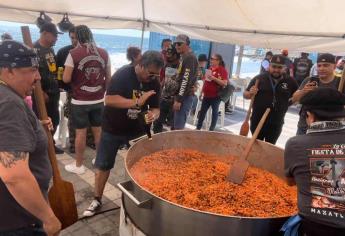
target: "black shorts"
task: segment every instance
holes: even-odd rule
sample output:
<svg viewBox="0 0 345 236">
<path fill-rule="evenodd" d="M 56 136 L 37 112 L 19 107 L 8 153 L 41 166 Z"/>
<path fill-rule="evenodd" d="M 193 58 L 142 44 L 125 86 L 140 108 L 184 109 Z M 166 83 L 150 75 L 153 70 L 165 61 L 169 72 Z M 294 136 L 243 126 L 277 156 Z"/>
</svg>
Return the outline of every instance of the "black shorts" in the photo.
<svg viewBox="0 0 345 236">
<path fill-rule="evenodd" d="M 77 129 L 81 129 L 89 127 L 89 126 L 94 127 L 100 127 L 101 125 L 102 120 L 102 116 L 104 105 L 103 103 L 96 103 L 98 104 L 86 105 L 79 105 L 71 104 L 71 116 L 70 118 L 73 123 L 74 127 Z"/>
</svg>

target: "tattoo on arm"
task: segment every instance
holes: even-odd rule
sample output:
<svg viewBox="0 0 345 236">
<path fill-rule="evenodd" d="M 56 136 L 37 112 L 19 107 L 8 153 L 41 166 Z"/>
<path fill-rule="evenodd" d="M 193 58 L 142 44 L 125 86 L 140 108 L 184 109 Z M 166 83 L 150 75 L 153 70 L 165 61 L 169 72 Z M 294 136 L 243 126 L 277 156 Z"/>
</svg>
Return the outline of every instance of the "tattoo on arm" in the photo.
<svg viewBox="0 0 345 236">
<path fill-rule="evenodd" d="M 17 161 L 24 160 L 28 158 L 29 154 L 30 153 L 24 152 L 0 152 L 0 164 L 6 168 L 10 168 L 15 165 Z"/>
</svg>

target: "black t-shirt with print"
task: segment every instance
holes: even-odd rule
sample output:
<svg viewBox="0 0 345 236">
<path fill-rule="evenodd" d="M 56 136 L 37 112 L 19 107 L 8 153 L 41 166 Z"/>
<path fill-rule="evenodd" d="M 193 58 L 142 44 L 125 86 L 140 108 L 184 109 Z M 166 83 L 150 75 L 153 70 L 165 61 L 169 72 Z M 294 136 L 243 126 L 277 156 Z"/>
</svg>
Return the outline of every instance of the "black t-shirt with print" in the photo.
<svg viewBox="0 0 345 236">
<path fill-rule="evenodd" d="M 265 124 L 273 124 L 280 125 L 284 123 L 284 117 L 288 108 L 289 104 L 289 100 L 297 89 L 297 83 L 289 76 L 285 75 L 278 81 L 272 78 L 269 73 L 262 73 L 253 78 L 250 82 L 246 90 L 249 91 L 251 87 L 255 85 L 256 80 L 259 79 L 260 81 L 258 87 L 259 90 L 255 97 L 253 105 L 253 110 L 251 118 L 252 126 L 256 127 L 265 111 L 267 108 L 271 108 L 271 111 L 269 115 Z M 274 97 L 273 87 L 275 87 L 275 95 Z M 272 88 L 271 80 L 273 84 Z"/>
<path fill-rule="evenodd" d="M 301 135 L 290 138 L 286 144 L 285 151 L 285 176 L 294 178 L 296 182 L 298 191 L 298 204 L 299 214 L 311 221 L 323 225 L 327 225 L 333 227 L 345 229 L 345 136 L 345 129 L 340 130 L 310 133 L 305 135 Z"/>
<path fill-rule="evenodd" d="M 41 78 L 41 80 L 42 90 L 48 94 L 55 94 L 60 92 L 59 89 L 57 78 L 57 68 L 55 54 L 53 48 L 46 48 L 41 46 L 38 41 L 34 44 L 34 48 L 37 53 L 39 57 L 39 70 Z"/>
<path fill-rule="evenodd" d="M 131 139 L 139 136 L 145 134 L 144 128 L 139 119 L 140 117 L 140 112 L 147 110 L 147 104 L 152 108 L 159 108 L 160 89 L 160 85 L 159 81 L 155 79 L 148 83 L 140 83 L 136 75 L 134 67 L 131 65 L 126 65 L 119 69 L 112 77 L 111 81 L 107 90 L 106 95 L 119 95 L 128 99 L 134 99 L 140 97 L 141 92 L 153 90 L 157 93 L 150 97 L 141 109 L 132 108 L 128 109 L 123 109 L 105 106 L 103 116 L 102 129 L 114 135 L 125 136 Z"/>
</svg>

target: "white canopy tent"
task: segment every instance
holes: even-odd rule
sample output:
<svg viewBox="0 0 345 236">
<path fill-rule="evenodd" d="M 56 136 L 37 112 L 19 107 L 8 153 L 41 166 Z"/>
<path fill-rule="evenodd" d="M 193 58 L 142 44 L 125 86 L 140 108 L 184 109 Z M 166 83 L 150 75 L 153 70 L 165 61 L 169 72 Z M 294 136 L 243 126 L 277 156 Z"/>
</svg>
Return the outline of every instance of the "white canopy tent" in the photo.
<svg viewBox="0 0 345 236">
<path fill-rule="evenodd" d="M 256 0 L 175 0 L 171 1 L 163 0 L 84 0 L 80 1 L 70 0 L 0 0 L 0 20 L 28 23 L 34 23 L 40 11 L 44 11 L 57 23 L 61 20 L 64 13 L 68 13 L 70 20 L 75 24 L 85 24 L 92 28 L 109 29 L 136 29 L 175 35 L 179 33 L 184 33 L 195 39 L 267 48 L 287 48 L 291 50 L 314 52 L 328 52 L 340 54 L 345 53 L 345 29 L 343 21 L 343 12 L 345 8 L 345 1 L 337 0 Z"/>
</svg>

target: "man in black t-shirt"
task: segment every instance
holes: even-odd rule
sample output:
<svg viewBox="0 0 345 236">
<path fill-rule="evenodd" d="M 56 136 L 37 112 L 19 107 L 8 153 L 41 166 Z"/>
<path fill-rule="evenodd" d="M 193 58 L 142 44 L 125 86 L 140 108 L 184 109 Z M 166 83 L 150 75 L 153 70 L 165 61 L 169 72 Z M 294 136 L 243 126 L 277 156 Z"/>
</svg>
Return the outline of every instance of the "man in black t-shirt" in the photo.
<svg viewBox="0 0 345 236">
<path fill-rule="evenodd" d="M 302 52 L 301 55 L 301 57 L 295 59 L 293 65 L 294 73 L 294 77 L 296 81 L 298 84 L 299 85 L 302 83 L 305 78 L 309 76 L 309 73 L 313 65 L 312 61 L 308 58 L 309 53 Z"/>
<path fill-rule="evenodd" d="M 258 136 L 258 139 L 275 144 L 281 133 L 285 115 L 290 104 L 290 99 L 292 95 L 297 89 L 297 83 L 290 77 L 286 74 L 283 73 L 283 69 L 285 58 L 280 55 L 274 55 L 271 60 L 269 70 L 269 72 L 260 74 L 252 79 L 243 95 L 245 99 L 250 99 L 255 96 L 252 113 L 250 128 L 253 134 L 262 116 L 267 108 L 271 108 L 271 111 L 261 131 Z M 254 86 L 257 80 L 259 80 L 258 87 Z"/>
<path fill-rule="evenodd" d="M 60 92 L 57 79 L 57 68 L 55 54 L 53 48 L 57 40 L 58 34 L 61 34 L 57 30 L 56 26 L 51 23 L 47 23 L 42 25 L 40 29 L 40 36 L 39 40 L 34 43 L 34 49 L 38 55 L 40 60 L 39 63 L 39 73 L 40 71 L 42 89 L 43 91 L 46 104 L 47 113 L 49 117 L 51 117 L 54 127 L 53 136 L 55 132 L 60 120 L 59 113 L 59 106 Z M 33 100 L 33 109 L 38 117 L 38 113 L 34 96 L 32 96 Z M 58 154 L 62 154 L 63 150 L 55 146 L 55 152 Z"/>
<path fill-rule="evenodd" d="M 335 56 L 329 53 L 325 53 L 319 55 L 317 59 L 317 65 L 318 77 L 310 77 L 305 79 L 300 86 L 297 91 L 293 95 L 292 100 L 293 104 L 299 102 L 301 98 L 311 91 L 319 87 L 329 87 L 338 90 L 339 80 L 334 74 L 335 66 Z M 299 115 L 300 115 L 297 127 L 297 131 L 296 135 L 305 134 L 307 129 L 306 116 L 306 111 L 302 105 Z"/>
<path fill-rule="evenodd" d="M 153 51 L 148 51 L 143 54 L 140 64 L 135 66 L 129 65 L 122 67 L 113 75 L 105 96 L 105 105 L 102 124 L 102 132 L 95 162 L 96 172 L 95 197 L 88 209 L 84 212 L 84 216 L 92 216 L 102 205 L 101 200 L 106 182 L 109 176 L 110 170 L 114 167 L 115 159 L 120 145 L 124 143 L 129 139 L 137 138 L 145 133 L 145 125 L 142 121 L 142 113 L 147 112 L 146 119 L 146 123 L 151 124 L 159 115 L 159 102 L 160 92 L 159 73 L 164 64 L 163 58 L 160 52 Z"/>
<path fill-rule="evenodd" d="M 286 143 L 284 159 L 285 159 L 285 174 L 290 185 L 297 185 L 298 199 L 298 214 L 302 219 L 299 228 L 299 235 L 322 236 L 326 235 L 335 236 L 345 236 L 345 209 L 344 205 L 345 195 L 345 111 L 344 107 L 345 103 L 345 95 L 329 87 L 327 88 L 318 88 L 311 91 L 301 98 L 300 102 L 305 108 L 307 114 L 306 121 L 309 126 L 306 134 L 293 137 Z"/>
</svg>

